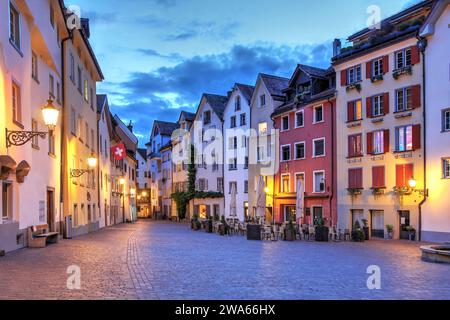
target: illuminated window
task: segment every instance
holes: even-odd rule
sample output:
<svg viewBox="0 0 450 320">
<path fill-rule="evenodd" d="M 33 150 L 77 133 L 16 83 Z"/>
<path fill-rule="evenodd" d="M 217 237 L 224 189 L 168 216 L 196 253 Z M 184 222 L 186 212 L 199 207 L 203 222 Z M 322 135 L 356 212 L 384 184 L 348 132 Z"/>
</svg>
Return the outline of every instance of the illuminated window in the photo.
<svg viewBox="0 0 450 320">
<path fill-rule="evenodd" d="M 268 132 L 267 122 L 262 122 L 264 123 L 259 123 L 259 135 L 266 135 Z"/>
<path fill-rule="evenodd" d="M 396 151 L 400 152 L 413 150 L 413 126 L 403 126 L 405 127 L 400 127 L 396 129 Z"/>
<path fill-rule="evenodd" d="M 289 193 L 290 191 L 290 175 L 288 174 L 283 174 L 281 177 L 281 193 Z"/>
<path fill-rule="evenodd" d="M 443 168 L 443 178 L 448 179 L 450 179 L 450 158 L 446 158 L 442 160 Z"/>
<path fill-rule="evenodd" d="M 14 80 L 12 83 L 12 109 L 13 121 L 20 124 L 22 120 L 21 99 L 21 91 L 19 86 Z"/>
</svg>

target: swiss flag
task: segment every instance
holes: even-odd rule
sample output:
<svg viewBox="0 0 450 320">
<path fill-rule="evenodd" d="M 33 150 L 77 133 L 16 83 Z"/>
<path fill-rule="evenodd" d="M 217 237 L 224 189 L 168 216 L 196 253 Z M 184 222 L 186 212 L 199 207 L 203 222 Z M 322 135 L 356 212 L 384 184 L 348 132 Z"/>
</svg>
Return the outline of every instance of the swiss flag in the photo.
<svg viewBox="0 0 450 320">
<path fill-rule="evenodd" d="M 116 160 L 118 161 L 124 159 L 126 155 L 126 151 L 124 143 L 121 143 L 111 148 L 111 152 L 115 159 Z"/>
</svg>

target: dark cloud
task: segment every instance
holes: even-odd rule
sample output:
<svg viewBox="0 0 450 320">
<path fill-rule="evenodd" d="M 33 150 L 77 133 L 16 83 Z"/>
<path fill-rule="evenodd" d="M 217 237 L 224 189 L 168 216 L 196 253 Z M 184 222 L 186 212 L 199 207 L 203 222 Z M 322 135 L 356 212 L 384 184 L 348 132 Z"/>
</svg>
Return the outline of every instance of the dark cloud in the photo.
<svg viewBox="0 0 450 320">
<path fill-rule="evenodd" d="M 197 37 L 199 34 L 195 31 L 186 31 L 188 32 L 184 32 L 176 34 L 172 34 L 164 36 L 163 39 L 166 41 L 171 41 L 188 40 Z"/>
<path fill-rule="evenodd" d="M 161 38 L 166 41 L 180 41 L 189 40 L 195 38 L 210 38 L 214 39 L 227 40 L 233 38 L 239 26 L 239 23 L 233 23 L 219 24 L 215 22 L 207 21 L 192 21 L 179 28 L 179 32 L 173 34 L 165 35 Z"/>
<path fill-rule="evenodd" d="M 151 72 L 134 72 L 127 81 L 114 84 L 116 91 L 121 92 L 120 99 L 116 99 L 123 102 L 115 105 L 117 112 L 125 118 L 136 121 L 136 127 L 139 132 L 145 133 L 147 138 L 151 128 L 152 120 L 157 119 L 172 121 L 176 121 L 180 110 L 179 106 L 189 106 L 191 112 L 196 107 L 203 92 L 225 94 L 232 87 L 235 82 L 254 84 L 259 73 L 267 73 L 281 76 L 290 77 L 298 63 L 326 68 L 330 66 L 331 44 L 288 46 L 278 46 L 270 44 L 259 44 L 251 46 L 236 45 L 229 52 L 202 56 L 196 56 L 182 61 L 171 67 L 163 67 Z M 147 50 L 147 54 L 157 56 L 161 55 L 157 51 Z M 165 96 L 172 96 L 169 99 L 160 98 Z"/>
<path fill-rule="evenodd" d="M 143 54 L 149 57 L 156 57 L 165 59 L 173 61 L 180 61 L 183 59 L 181 55 L 177 53 L 166 54 L 162 54 L 157 51 L 153 49 L 144 49 L 140 48 L 142 49 L 137 49 L 138 52 Z"/>
</svg>

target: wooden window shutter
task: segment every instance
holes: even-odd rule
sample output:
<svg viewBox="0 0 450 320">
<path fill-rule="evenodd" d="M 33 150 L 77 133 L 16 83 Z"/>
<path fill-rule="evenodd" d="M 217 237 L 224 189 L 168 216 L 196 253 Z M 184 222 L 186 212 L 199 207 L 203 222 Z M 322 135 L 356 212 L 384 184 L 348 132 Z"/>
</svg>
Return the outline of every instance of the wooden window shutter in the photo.
<svg viewBox="0 0 450 320">
<path fill-rule="evenodd" d="M 389 153 L 390 151 L 390 131 L 391 130 L 387 129 L 385 130 L 384 131 L 384 153 Z"/>
<path fill-rule="evenodd" d="M 418 64 L 420 61 L 420 54 L 418 46 L 413 46 L 409 49 L 411 49 L 411 61 L 412 65 Z"/>
<path fill-rule="evenodd" d="M 366 63 L 366 77 L 367 79 L 371 79 L 372 77 L 372 69 L 373 61 L 371 61 Z"/>
<path fill-rule="evenodd" d="M 366 110 L 367 116 L 368 118 L 372 118 L 372 97 L 367 97 L 366 100 Z"/>
<path fill-rule="evenodd" d="M 372 153 L 373 155 L 373 132 L 368 132 L 367 135 L 367 154 L 371 155 Z"/>
<path fill-rule="evenodd" d="M 362 189 L 363 185 L 362 176 L 362 168 L 357 168 L 359 169 L 349 169 L 348 173 L 349 175 L 348 188 Z"/>
<path fill-rule="evenodd" d="M 397 165 L 396 168 L 396 186 L 399 187 L 405 187 L 405 165 Z"/>
<path fill-rule="evenodd" d="M 343 70 L 341 72 L 341 86 L 347 86 L 347 69 Z"/>
<path fill-rule="evenodd" d="M 383 57 L 383 73 L 386 74 L 389 72 L 389 55 L 387 55 Z"/>
<path fill-rule="evenodd" d="M 372 187 L 375 188 L 381 188 L 385 187 L 385 167 L 383 166 L 379 166 L 377 167 L 373 167 L 372 170 Z"/>
<path fill-rule="evenodd" d="M 354 111 L 355 103 L 353 100 L 352 102 L 348 102 L 348 121 L 351 122 L 349 121 L 354 121 L 355 119 L 355 113 Z"/>
<path fill-rule="evenodd" d="M 348 157 L 354 157 L 355 155 L 355 150 L 353 136 L 348 136 Z"/>
<path fill-rule="evenodd" d="M 419 124 L 413 126 L 412 134 L 413 136 L 413 149 L 416 150 L 420 149 L 421 147 L 421 125 Z"/>
<path fill-rule="evenodd" d="M 421 107 L 421 87 L 420 85 L 416 85 L 412 87 L 411 88 L 412 106 L 412 108 L 417 108 Z"/>
<path fill-rule="evenodd" d="M 356 170 L 356 188 L 361 188 L 362 190 L 363 186 L 363 169 L 361 168 L 357 169 Z"/>
<path fill-rule="evenodd" d="M 405 173 L 404 182 L 405 186 L 409 186 L 409 180 L 413 179 L 414 177 L 414 165 L 412 164 L 406 164 L 405 167 Z"/>
<path fill-rule="evenodd" d="M 348 172 L 348 188 L 353 188 L 354 186 L 354 172 L 353 170 L 355 169 L 349 169 Z"/>
<path fill-rule="evenodd" d="M 385 115 L 389 113 L 390 111 L 390 96 L 389 92 L 383 94 L 383 105 L 384 113 Z"/>
</svg>

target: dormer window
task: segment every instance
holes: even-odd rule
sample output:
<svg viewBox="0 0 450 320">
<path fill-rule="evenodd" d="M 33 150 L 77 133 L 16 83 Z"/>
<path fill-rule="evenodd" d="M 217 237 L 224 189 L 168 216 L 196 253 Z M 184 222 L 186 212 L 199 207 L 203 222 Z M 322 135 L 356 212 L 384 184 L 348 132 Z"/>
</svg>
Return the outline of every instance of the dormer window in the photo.
<svg viewBox="0 0 450 320">
<path fill-rule="evenodd" d="M 235 100 L 235 111 L 240 111 L 241 109 L 241 97 L 239 96 L 237 96 Z"/>
<path fill-rule="evenodd" d="M 265 94 L 261 95 L 260 96 L 260 107 L 264 107 L 266 104 L 266 98 Z"/>
<path fill-rule="evenodd" d="M 299 86 L 298 84 L 297 90 L 297 94 L 307 94 L 311 93 L 311 85 L 309 84 L 300 84 Z"/>
</svg>

